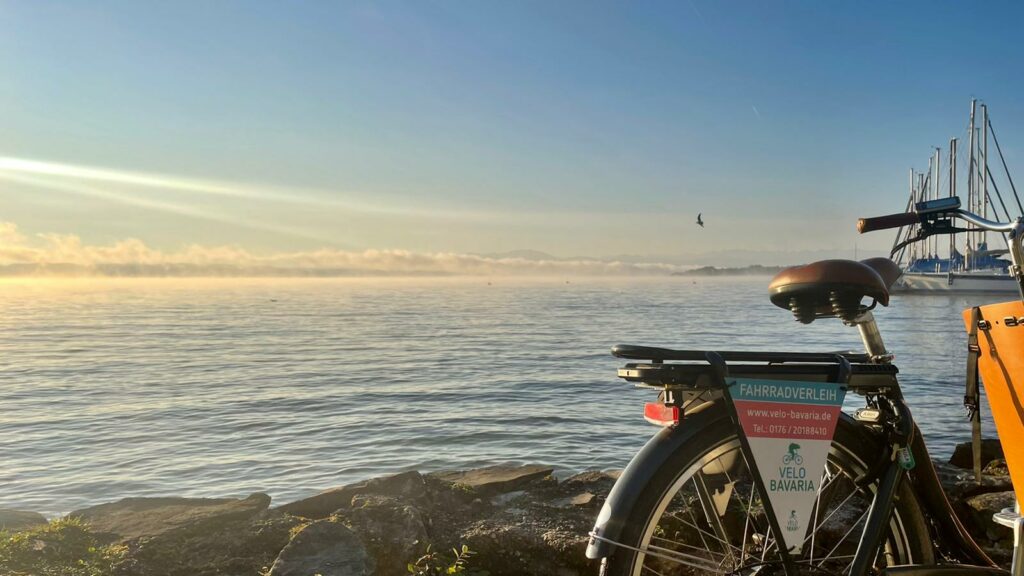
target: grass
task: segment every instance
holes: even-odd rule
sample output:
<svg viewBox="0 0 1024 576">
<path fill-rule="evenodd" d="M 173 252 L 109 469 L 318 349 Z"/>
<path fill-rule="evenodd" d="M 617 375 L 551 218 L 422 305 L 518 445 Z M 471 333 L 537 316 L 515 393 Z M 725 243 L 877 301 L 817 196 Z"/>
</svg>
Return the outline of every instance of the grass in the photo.
<svg viewBox="0 0 1024 576">
<path fill-rule="evenodd" d="M 11 576 L 108 576 L 112 574 L 114 565 L 123 557 L 125 550 L 123 546 L 102 546 L 84 523 L 75 519 L 58 519 L 37 528 L 14 533 L 0 531 L 0 574 Z"/>
<path fill-rule="evenodd" d="M 461 549 L 457 548 L 452 549 L 451 559 L 447 559 L 441 554 L 431 551 L 431 546 L 427 547 L 425 554 L 415 561 L 407 564 L 407 571 L 413 576 L 443 576 L 461 574 L 468 576 L 487 576 L 487 571 L 470 570 L 467 565 L 471 556 L 476 554 L 465 545 L 461 545 Z"/>
</svg>

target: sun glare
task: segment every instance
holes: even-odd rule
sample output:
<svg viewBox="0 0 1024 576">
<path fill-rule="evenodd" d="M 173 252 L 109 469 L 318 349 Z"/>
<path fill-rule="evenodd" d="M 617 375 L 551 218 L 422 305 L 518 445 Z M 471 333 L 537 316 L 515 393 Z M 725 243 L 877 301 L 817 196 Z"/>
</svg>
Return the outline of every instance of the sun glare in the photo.
<svg viewBox="0 0 1024 576">
<path fill-rule="evenodd" d="M 301 229 L 258 221 L 234 215 L 229 216 L 206 209 L 202 210 L 190 207 L 184 204 L 155 200 L 126 193 L 97 188 L 72 181 L 56 181 L 50 178 L 42 178 L 4 171 L 0 168 L 0 179 L 38 188 L 101 199 L 112 202 L 170 213 L 188 217 L 212 221 L 324 243 L 328 245 L 337 245 L 336 239 L 310 233 Z M 38 172 L 43 175 L 50 172 Z"/>
<path fill-rule="evenodd" d="M 385 204 L 366 201 L 358 198 L 369 193 L 336 190 L 316 190 L 298 187 L 283 187 L 190 178 L 86 166 L 20 158 L 0 156 L 0 175 L 24 174 L 48 177 L 52 180 L 70 180 L 100 182 L 188 193 L 306 205 L 321 208 L 331 208 L 354 212 L 427 217 L 443 219 L 491 219 L 498 215 L 484 212 L 416 207 L 409 206 L 409 199 Z"/>
</svg>

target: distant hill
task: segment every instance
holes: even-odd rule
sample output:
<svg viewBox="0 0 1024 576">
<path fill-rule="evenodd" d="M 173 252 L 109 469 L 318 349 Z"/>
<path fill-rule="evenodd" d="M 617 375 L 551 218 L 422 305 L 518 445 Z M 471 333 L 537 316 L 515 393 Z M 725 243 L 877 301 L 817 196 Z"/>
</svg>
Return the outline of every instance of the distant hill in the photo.
<svg viewBox="0 0 1024 576">
<path fill-rule="evenodd" d="M 565 258 L 560 258 L 541 251 L 528 249 L 521 249 L 498 253 L 483 253 L 478 255 L 485 258 L 500 260 L 503 259 L 520 259 L 534 261 L 556 261 L 565 260 Z"/>
<path fill-rule="evenodd" d="M 690 270 L 672 273 L 673 276 L 736 276 L 775 275 L 789 266 L 772 266 L 750 265 L 742 267 L 733 267 L 719 268 L 712 266 L 706 266 Z"/>
</svg>

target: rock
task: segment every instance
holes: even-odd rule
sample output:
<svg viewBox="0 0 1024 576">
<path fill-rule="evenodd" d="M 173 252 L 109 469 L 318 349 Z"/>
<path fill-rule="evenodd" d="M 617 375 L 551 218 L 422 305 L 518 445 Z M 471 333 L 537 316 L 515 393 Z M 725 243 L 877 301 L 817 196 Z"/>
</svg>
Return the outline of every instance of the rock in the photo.
<svg viewBox="0 0 1024 576">
<path fill-rule="evenodd" d="M 1013 544 L 1011 531 L 992 522 L 992 514 L 1013 503 L 1013 487 L 1004 460 L 994 459 L 983 468 L 983 473 L 980 484 L 976 479 L 972 470 L 967 470 L 939 461 L 933 461 L 934 467 L 944 490 L 956 514 L 971 535 L 992 559 L 1004 567 L 1009 566 Z"/>
<path fill-rule="evenodd" d="M 948 498 L 954 505 L 971 496 L 987 492 L 999 492 L 1012 489 L 1012 483 L 1008 474 L 990 474 L 984 470 L 980 485 L 976 480 L 972 471 L 965 470 L 939 461 L 933 461 L 934 466 L 940 482 Z M 996 466 L 985 468 L 992 472 L 1000 471 Z"/>
<path fill-rule="evenodd" d="M 604 501 L 621 472 L 588 471 L 570 477 L 556 484 L 542 485 L 531 490 L 531 499 L 538 504 L 556 507 L 568 507 L 599 508 Z"/>
<path fill-rule="evenodd" d="M 358 494 L 369 493 L 400 496 L 408 498 L 418 498 L 424 494 L 424 478 L 418 471 L 409 471 L 393 475 L 373 479 L 358 483 L 330 489 L 314 496 L 280 506 L 278 510 L 294 515 L 314 519 L 327 518 L 338 510 L 351 506 L 352 498 Z"/>
<path fill-rule="evenodd" d="M 571 522 L 557 527 L 555 521 L 543 521 L 527 512 L 518 519 L 501 516 L 476 522 L 463 532 L 462 541 L 477 553 L 470 566 L 487 570 L 491 576 L 518 576 L 524 574 L 596 574 L 597 566 L 585 557 L 586 531 L 576 532 L 581 526 Z"/>
<path fill-rule="evenodd" d="M 595 497 L 593 493 L 588 492 L 584 492 L 573 497 L 569 500 L 569 504 L 573 506 L 586 506 L 590 504 L 594 501 Z"/>
<path fill-rule="evenodd" d="M 971 532 L 976 535 L 983 534 L 991 541 L 998 541 L 1008 539 L 1012 540 L 1012 530 L 996 524 L 992 518 L 995 513 L 1014 506 L 1015 496 L 1013 490 L 1003 492 L 993 492 L 977 495 L 969 498 L 964 502 L 970 511 L 970 521 L 974 528 Z"/>
<path fill-rule="evenodd" d="M 258 574 L 283 575 L 406 574 L 406 565 L 423 556 L 428 548 L 446 561 L 451 549 L 466 544 L 474 553 L 469 560 L 469 568 L 500 576 L 535 574 L 577 576 L 596 572 L 597 567 L 582 554 L 595 515 L 615 481 L 616 473 L 586 472 L 558 482 L 548 466 L 505 466 L 466 471 L 427 474 L 408 472 L 335 488 L 315 496 L 270 510 L 266 495 L 254 495 L 247 499 L 134 498 L 77 511 L 71 515 L 87 521 L 109 542 L 122 543 L 125 554 L 113 573 L 119 576 L 251 576 Z"/>
<path fill-rule="evenodd" d="M 963 442 L 956 446 L 953 454 L 950 458 L 949 463 L 963 469 L 973 470 L 973 451 L 971 442 Z M 1003 458 L 1003 452 L 1000 441 L 996 439 L 987 438 L 982 440 L 981 445 L 981 464 L 983 468 L 990 462 L 996 459 Z"/>
<path fill-rule="evenodd" d="M 2 544 L 0 548 L 0 574 L 7 576 L 101 576 L 114 575 L 122 551 L 103 548 L 92 533 L 82 523 L 70 522 L 55 522 L 18 534 L 0 533 Z"/>
<path fill-rule="evenodd" d="M 128 552 L 117 576 L 151 576 L 157 574 L 164 576 L 248 576 L 262 574 L 289 542 L 293 531 L 305 525 L 301 519 L 272 510 L 267 510 L 252 517 L 215 523 L 207 522 L 184 527 L 152 537 L 143 537 L 128 543 Z"/>
<path fill-rule="evenodd" d="M 517 499 L 522 497 L 527 494 L 525 490 L 519 490 L 517 491 L 509 492 L 496 495 L 490 499 L 491 504 L 498 506 L 504 506 Z"/>
<path fill-rule="evenodd" d="M 269 576 L 309 576 L 318 574 L 322 576 L 369 576 L 374 573 L 373 563 L 366 549 L 358 537 L 348 528 L 339 522 L 331 520 L 320 520 L 305 526 L 281 551 L 270 569 Z"/>
<path fill-rule="evenodd" d="M 615 474 L 602 472 L 585 472 L 559 483 L 552 480 L 527 485 L 523 495 L 482 515 L 463 521 L 458 540 L 478 553 L 470 565 L 489 571 L 492 576 L 528 574 L 574 575 L 591 574 L 597 572 L 597 566 L 584 556 L 588 533 L 593 524 L 597 508 L 602 504 L 614 482 Z"/>
<path fill-rule="evenodd" d="M 8 509 L 0 509 L 0 530 L 15 532 L 27 529 L 47 523 L 47 519 L 39 513 L 33 512 Z"/>
<path fill-rule="evenodd" d="M 999 566 L 1008 571 L 1012 568 L 1012 557 L 1013 547 L 1012 538 L 1007 542 L 1000 542 L 996 545 L 991 546 L 982 544 L 981 547 L 986 554 Z"/>
<path fill-rule="evenodd" d="M 153 574 L 165 576 L 202 576 L 255 574 L 270 563 L 288 542 L 291 530 L 301 523 L 299 519 L 268 510 L 271 497 L 257 492 L 245 499 L 147 498 L 130 498 L 73 512 L 68 516 L 84 520 L 103 542 L 125 544 L 126 553 L 117 573 L 124 576 L 147 576 Z"/>
<path fill-rule="evenodd" d="M 180 529 L 200 529 L 251 517 L 267 509 L 271 499 L 266 494 L 255 493 L 244 499 L 156 498 L 129 498 L 72 512 L 67 516 L 85 521 L 98 536 L 105 536 L 114 542 L 125 542 L 141 537 L 152 537 Z"/>
<path fill-rule="evenodd" d="M 373 558 L 379 574 L 404 574 L 409 561 L 419 556 L 432 539 L 428 534 L 423 511 L 408 502 L 391 496 L 371 495 L 359 495 L 353 498 L 352 508 L 341 510 L 336 518 L 352 528 L 359 536 Z"/>
<path fill-rule="evenodd" d="M 616 470 L 612 471 L 587 471 L 568 477 L 559 484 L 567 487 L 577 487 L 575 486 L 590 487 L 595 486 L 604 492 L 608 492 L 614 484 L 617 479 L 621 476 L 622 470 Z"/>
<path fill-rule="evenodd" d="M 998 458 L 991 461 L 983 467 L 982 473 L 985 475 L 994 476 L 1009 476 L 1008 466 L 1006 460 L 1002 458 Z"/>
<path fill-rule="evenodd" d="M 526 465 L 522 466 L 504 465 L 498 465 L 489 467 L 464 471 L 440 472 L 429 475 L 451 483 L 470 487 L 482 495 L 493 495 L 521 490 L 532 484 L 542 481 L 555 481 L 551 477 L 554 468 L 537 465 Z"/>
<path fill-rule="evenodd" d="M 559 482 L 552 477 L 552 467 L 507 465 L 467 471 L 434 473 L 423 476 L 410 473 L 337 488 L 312 498 L 283 506 L 276 510 L 308 516 L 328 513 L 331 520 L 344 524 L 357 535 L 374 563 L 377 574 L 401 574 L 406 572 L 406 564 L 423 555 L 428 545 L 445 559 L 451 548 L 467 544 L 475 553 L 469 561 L 470 568 L 488 571 L 492 576 L 532 574 L 569 575 L 594 573 L 597 569 L 583 554 L 596 511 L 615 482 L 616 473 L 588 472 Z"/>
</svg>

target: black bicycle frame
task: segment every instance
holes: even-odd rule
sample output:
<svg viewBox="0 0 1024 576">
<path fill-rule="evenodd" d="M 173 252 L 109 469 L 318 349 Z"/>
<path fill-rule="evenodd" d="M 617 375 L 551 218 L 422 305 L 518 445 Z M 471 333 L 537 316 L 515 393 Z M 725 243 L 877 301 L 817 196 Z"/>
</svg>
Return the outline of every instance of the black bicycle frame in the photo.
<svg viewBox="0 0 1024 576">
<path fill-rule="evenodd" d="M 890 364 L 872 364 L 866 354 L 850 353 L 721 352 L 691 350 L 673 350 L 635 346 L 616 346 L 612 353 L 621 358 L 649 360 L 650 364 L 629 364 L 619 372 L 620 377 L 656 388 L 678 391 L 717 390 L 740 440 L 741 450 L 756 488 L 762 495 L 767 493 L 732 399 L 730 378 L 742 375 L 804 380 L 831 381 L 845 386 L 850 390 L 870 398 L 879 415 L 873 426 L 882 430 L 886 444 L 886 450 L 857 482 L 863 486 L 878 482 L 850 570 L 850 576 L 866 576 L 872 569 L 891 518 L 896 494 L 902 481 L 910 481 L 926 513 L 934 519 L 936 543 L 948 556 L 969 564 L 975 563 L 991 570 L 995 565 L 970 537 L 955 516 L 938 482 L 937 476 L 909 409 L 905 404 L 895 376 L 898 370 Z M 797 574 L 795 559 L 784 547 L 781 529 L 769 498 L 763 498 L 762 502 L 778 547 L 783 568 L 788 576 Z M 920 465 L 909 473 L 898 461 L 897 454 L 902 449 L 908 449 Z M 688 363 L 665 364 L 665 360 L 681 360 Z M 747 362 L 763 362 L 767 364 L 751 367 Z M 857 384 L 850 379 L 857 374 Z M 731 366 L 727 361 L 742 363 Z"/>
</svg>

